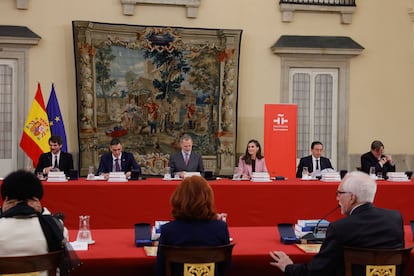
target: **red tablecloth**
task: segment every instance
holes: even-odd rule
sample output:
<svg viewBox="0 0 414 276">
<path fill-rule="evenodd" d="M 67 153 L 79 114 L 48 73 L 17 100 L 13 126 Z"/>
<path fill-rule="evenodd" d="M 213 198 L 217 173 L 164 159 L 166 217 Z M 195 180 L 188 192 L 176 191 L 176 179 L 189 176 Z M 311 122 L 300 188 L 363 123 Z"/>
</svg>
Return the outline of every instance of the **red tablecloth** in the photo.
<svg viewBox="0 0 414 276">
<path fill-rule="evenodd" d="M 42 204 L 53 212 L 61 211 L 65 213 L 67 217 L 65 223 L 68 228 L 78 228 L 78 215 L 91 215 L 91 229 L 130 228 L 136 222 L 147 222 L 154 224 L 154 220 L 171 220 L 169 197 L 179 182 L 154 178 L 141 181 L 132 181 L 121 183 L 109 183 L 105 181 L 88 181 L 84 179 L 62 183 L 43 182 L 45 193 Z M 234 181 L 227 179 L 209 181 L 214 191 L 217 211 L 228 213 L 228 222 L 230 226 L 274 226 L 280 223 L 295 223 L 297 219 L 321 218 L 337 205 L 335 193 L 339 184 L 319 181 L 304 181 L 296 179 L 266 183 L 255 183 L 248 181 Z M 414 218 L 414 209 L 412 205 L 414 194 L 414 182 L 398 182 L 378 181 L 378 189 L 375 201 L 376 206 L 387 208 L 397 209 L 402 212 L 406 224 Z M 339 210 L 327 218 L 332 221 L 342 217 Z"/>
<path fill-rule="evenodd" d="M 78 251 L 78 255 L 84 264 L 72 275 L 142 275 L 148 276 L 153 275 L 155 267 L 155 257 L 147 257 L 144 252 L 143 248 L 137 248 L 134 244 L 134 237 L 133 228 L 128 229 L 104 229 L 92 230 L 92 236 L 96 244 L 89 246 L 89 251 Z M 270 260 L 269 253 L 272 250 L 280 250 L 285 252 L 292 258 L 295 263 L 300 263 L 307 262 L 312 258 L 313 254 L 305 253 L 299 249 L 294 245 L 285 245 L 280 242 L 277 227 L 230 227 L 230 234 L 236 244 L 233 251 L 233 258 L 232 275 L 239 276 L 253 276 L 251 275 L 270 276 L 283 275 L 278 269 L 269 265 Z M 407 225 L 405 229 L 406 247 L 414 246 L 411 230 Z M 411 256 L 411 263 L 409 267 L 410 275 L 414 275 L 414 250 Z M 70 235 L 72 241 L 76 238 L 77 230 L 70 230 Z"/>
</svg>

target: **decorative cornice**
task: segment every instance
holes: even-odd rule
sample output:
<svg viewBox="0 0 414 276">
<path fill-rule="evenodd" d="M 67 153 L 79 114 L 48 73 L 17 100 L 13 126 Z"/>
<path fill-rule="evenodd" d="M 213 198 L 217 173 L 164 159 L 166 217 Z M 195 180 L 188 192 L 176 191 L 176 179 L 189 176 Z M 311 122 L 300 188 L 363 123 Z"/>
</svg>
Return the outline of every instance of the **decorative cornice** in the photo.
<svg viewBox="0 0 414 276">
<path fill-rule="evenodd" d="M 28 0 L 16 0 L 16 5 L 17 9 L 21 9 L 26 10 L 28 9 L 28 4 L 29 6 Z"/>
<path fill-rule="evenodd" d="M 1 25 L 0 26 L 0 44 L 3 45 L 9 44 L 22 45 L 36 45 L 40 42 L 41 37 L 32 31 L 28 28 L 24 26 Z"/>
<path fill-rule="evenodd" d="M 341 24 L 352 24 L 352 16 L 355 11 L 356 7 L 354 6 L 340 6 L 318 5 L 313 5 L 293 4 L 289 4 L 283 3 L 279 4 L 280 10 L 282 14 L 282 22 L 293 22 L 294 12 L 297 11 L 306 11 L 313 12 L 317 11 L 322 12 L 336 12 L 341 14 Z"/>
<path fill-rule="evenodd" d="M 412 8 L 408 10 L 408 13 L 412 22 L 414 22 L 414 8 Z"/>
<path fill-rule="evenodd" d="M 124 15 L 130 15 L 130 16 L 134 15 L 134 9 L 136 4 L 143 4 L 164 5 L 170 5 L 185 6 L 187 9 L 187 17 L 192 18 L 196 18 L 197 16 L 198 8 L 200 4 L 201 0 L 121 0 L 121 4 L 123 5 L 123 11 Z"/>
</svg>

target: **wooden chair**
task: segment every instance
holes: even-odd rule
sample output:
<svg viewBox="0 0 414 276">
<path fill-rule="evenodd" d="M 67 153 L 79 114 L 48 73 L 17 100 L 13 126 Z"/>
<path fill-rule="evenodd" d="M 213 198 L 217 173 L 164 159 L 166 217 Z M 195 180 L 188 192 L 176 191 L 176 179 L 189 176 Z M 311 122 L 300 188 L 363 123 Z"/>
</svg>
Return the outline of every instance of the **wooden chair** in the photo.
<svg viewBox="0 0 414 276">
<path fill-rule="evenodd" d="M 345 276 L 352 276 L 352 267 L 355 265 L 360 265 L 365 266 L 364 271 L 365 269 L 365 276 L 393 276 L 404 275 L 404 269 L 407 265 L 410 259 L 412 247 L 408 248 L 392 249 L 372 249 L 362 248 L 344 247 Z M 397 274 L 397 266 L 401 266 L 401 274 Z"/>
<path fill-rule="evenodd" d="M 183 276 L 195 276 L 193 275 L 202 276 L 214 276 L 216 263 L 223 263 L 222 267 L 224 271 L 220 271 L 220 276 L 225 276 L 229 275 L 229 268 L 231 260 L 232 251 L 235 244 L 233 243 L 227 245 L 210 247 L 179 247 L 175 246 L 161 245 L 164 257 L 165 257 L 165 266 L 166 276 L 172 276 L 171 267 L 173 263 L 184 264 L 184 272 Z"/>
<path fill-rule="evenodd" d="M 56 276 L 56 270 L 60 262 L 63 257 L 63 251 L 57 251 L 55 252 L 51 252 L 46 254 L 26 256 L 6 257 L 0 257 L 0 274 L 8 274 L 25 273 L 43 271 L 48 271 L 49 276 Z"/>
</svg>

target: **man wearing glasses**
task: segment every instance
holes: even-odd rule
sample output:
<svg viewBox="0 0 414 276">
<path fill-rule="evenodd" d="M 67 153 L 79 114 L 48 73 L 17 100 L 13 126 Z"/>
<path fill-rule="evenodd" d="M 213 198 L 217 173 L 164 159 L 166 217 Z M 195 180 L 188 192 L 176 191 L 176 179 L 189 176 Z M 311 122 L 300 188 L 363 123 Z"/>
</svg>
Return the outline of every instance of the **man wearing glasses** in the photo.
<svg viewBox="0 0 414 276">
<path fill-rule="evenodd" d="M 327 230 L 325 239 L 318 254 L 314 256 L 310 263 L 306 264 L 293 264 L 293 261 L 284 252 L 278 251 L 269 252 L 272 259 L 271 265 L 277 267 L 289 276 L 311 275 L 314 276 L 345 276 L 344 268 L 343 251 L 345 246 L 369 248 L 382 248 L 391 249 L 404 247 L 404 238 L 403 219 L 400 211 L 378 208 L 373 205 L 373 202 L 377 188 L 376 183 L 369 175 L 356 171 L 347 174 L 339 185 L 336 195 L 342 214 L 347 216 L 346 217 L 331 223 Z"/>
<path fill-rule="evenodd" d="M 375 168 L 375 174 L 381 173 L 385 177 L 387 172 L 395 172 L 396 168 L 391 156 L 391 155 L 383 155 L 384 147 L 383 142 L 376 140 L 371 143 L 371 151 L 366 153 L 361 156 L 361 170 L 369 175 L 370 171 L 370 168 L 373 167 Z"/>
</svg>

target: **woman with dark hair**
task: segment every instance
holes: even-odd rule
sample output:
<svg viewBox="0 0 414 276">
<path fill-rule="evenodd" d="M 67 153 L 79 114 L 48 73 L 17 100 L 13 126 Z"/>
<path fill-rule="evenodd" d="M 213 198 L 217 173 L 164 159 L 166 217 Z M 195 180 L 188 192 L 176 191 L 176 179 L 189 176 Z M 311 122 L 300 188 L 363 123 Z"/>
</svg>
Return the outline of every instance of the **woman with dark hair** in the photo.
<svg viewBox="0 0 414 276">
<path fill-rule="evenodd" d="M 238 173 L 237 171 L 238 176 L 242 178 L 246 178 L 250 179 L 253 172 L 267 172 L 267 169 L 264 157 L 262 154 L 261 149 L 260 143 L 256 140 L 253 139 L 248 142 L 246 149 L 245 154 L 239 158 Z"/>
<path fill-rule="evenodd" d="M 197 176 L 192 176 L 184 179 L 171 196 L 170 200 L 172 207 L 171 213 L 175 220 L 163 225 L 161 228 L 160 244 L 180 246 L 216 246 L 229 244 L 230 241 L 227 223 L 219 219 L 214 207 L 214 194 L 209 184 L 203 177 Z M 164 257 L 160 246 L 157 255 L 157 276 L 161 276 L 165 275 L 164 266 Z M 182 266 L 172 268 L 174 269 L 174 275 L 182 275 Z"/>
<path fill-rule="evenodd" d="M 1 195 L 3 202 L 0 212 L 0 256 L 12 256 L 35 255 L 42 254 L 63 249 L 63 243 L 67 237 L 67 231 L 63 226 L 63 222 L 51 216 L 49 211 L 42 206 L 40 202 L 43 196 L 43 188 L 41 182 L 36 175 L 28 171 L 19 170 L 9 174 L 3 181 L 1 187 Z M 48 275 L 45 271 L 40 275 Z M 60 275 L 64 275 L 62 270 Z"/>
</svg>

